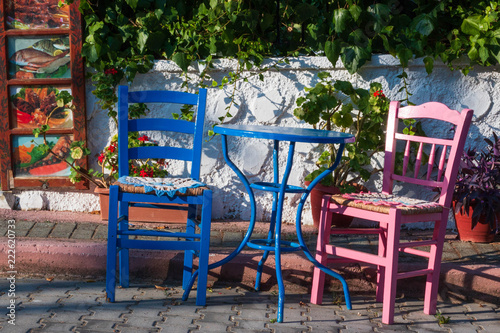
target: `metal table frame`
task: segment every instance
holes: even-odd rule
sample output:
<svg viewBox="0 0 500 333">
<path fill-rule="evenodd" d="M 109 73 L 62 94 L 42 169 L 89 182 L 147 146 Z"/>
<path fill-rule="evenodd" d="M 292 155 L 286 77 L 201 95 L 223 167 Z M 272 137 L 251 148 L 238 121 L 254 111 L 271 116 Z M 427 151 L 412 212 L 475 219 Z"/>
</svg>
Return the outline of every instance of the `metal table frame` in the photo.
<svg viewBox="0 0 500 333">
<path fill-rule="evenodd" d="M 339 163 L 346 143 L 354 142 L 354 137 L 349 134 L 339 132 L 299 128 L 252 125 L 219 125 L 214 127 L 214 132 L 222 136 L 222 144 L 223 154 L 227 164 L 237 175 L 244 185 L 248 193 L 251 205 L 251 215 L 249 227 L 240 245 L 224 259 L 209 265 L 207 269 L 212 269 L 229 262 L 241 252 L 245 246 L 264 251 L 262 258 L 258 264 L 255 287 L 258 292 L 260 288 L 262 270 L 271 250 L 275 252 L 276 275 L 279 288 L 277 322 L 283 322 L 283 316 L 285 291 L 281 267 L 281 253 L 302 250 L 310 261 L 326 273 L 340 280 L 343 286 L 347 309 L 352 309 L 348 287 L 345 278 L 318 262 L 307 248 L 302 234 L 301 221 L 303 206 L 310 192 L 321 180 L 335 169 Z M 233 136 L 273 140 L 274 144 L 273 153 L 273 161 L 274 177 L 273 182 L 260 182 L 250 183 L 243 173 L 230 159 L 227 144 L 227 136 Z M 336 159 L 333 165 L 322 173 L 305 188 L 287 184 L 292 166 L 296 142 L 316 143 L 339 144 Z M 256 221 L 256 206 L 254 190 L 273 192 L 272 215 L 267 239 L 250 240 Z M 284 198 L 286 193 L 302 193 L 297 209 L 296 222 L 296 230 L 298 243 L 281 240 L 281 227 Z M 280 183 L 279 168 L 278 162 L 280 141 L 289 141 L 287 163 Z M 182 300 L 186 300 L 198 273 L 196 271 L 184 293 Z"/>
</svg>

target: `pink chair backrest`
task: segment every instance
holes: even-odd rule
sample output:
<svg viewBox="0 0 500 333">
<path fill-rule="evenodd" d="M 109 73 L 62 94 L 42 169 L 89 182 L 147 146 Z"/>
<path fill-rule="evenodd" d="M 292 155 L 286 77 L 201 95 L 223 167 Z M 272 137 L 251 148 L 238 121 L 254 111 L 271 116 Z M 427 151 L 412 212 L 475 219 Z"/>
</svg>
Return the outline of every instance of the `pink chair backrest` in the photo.
<svg viewBox="0 0 500 333">
<path fill-rule="evenodd" d="M 450 207 L 459 165 L 473 114 L 473 109 L 464 109 L 460 112 L 450 109 L 442 103 L 431 102 L 415 106 L 400 107 L 400 102 L 391 102 L 389 110 L 384 163 L 383 192 L 392 193 L 394 180 L 441 189 L 439 203 L 445 207 Z M 409 135 L 398 132 L 399 119 L 410 119 L 421 120 L 426 119 L 437 120 L 449 123 L 450 127 L 441 127 L 441 134 L 448 131 L 452 124 L 456 126 L 452 138 L 432 137 L 426 137 L 414 135 Z M 399 142 L 404 143 L 403 161 L 396 161 L 396 148 Z M 411 146 L 416 146 L 414 166 L 410 169 Z M 394 174 L 396 163 L 402 163 L 402 174 Z M 428 163 L 424 166 L 422 157 L 428 153 Z"/>
</svg>

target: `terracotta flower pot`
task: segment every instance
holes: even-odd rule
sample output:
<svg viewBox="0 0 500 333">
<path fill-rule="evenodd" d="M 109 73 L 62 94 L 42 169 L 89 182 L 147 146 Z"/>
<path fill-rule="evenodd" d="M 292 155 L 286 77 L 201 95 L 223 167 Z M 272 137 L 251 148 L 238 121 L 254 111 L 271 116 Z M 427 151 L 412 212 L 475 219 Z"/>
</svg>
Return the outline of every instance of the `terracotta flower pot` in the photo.
<svg viewBox="0 0 500 333">
<path fill-rule="evenodd" d="M 326 194 L 341 194 L 340 190 L 334 186 L 325 186 L 319 183 L 312 189 L 309 196 L 311 201 L 311 211 L 313 219 L 314 228 L 318 229 L 320 220 L 322 197 Z M 349 227 L 353 219 L 353 217 L 335 214 L 332 222 L 332 226 L 341 228 L 345 228 Z M 304 183 L 307 187 L 312 182 L 306 181 Z"/>
<path fill-rule="evenodd" d="M 138 222 L 152 222 L 175 223 L 184 223 L 187 219 L 187 210 L 164 209 L 144 207 L 131 207 L 129 210 L 129 221 Z M 101 220 L 108 220 L 109 200 L 109 189 L 101 188 L 97 188 L 93 191 L 99 195 L 101 211 Z M 186 205 L 176 205 L 179 206 L 188 206 Z"/>
<path fill-rule="evenodd" d="M 480 216 L 479 220 L 475 227 L 472 230 L 472 223 L 473 207 L 469 207 L 469 216 L 465 211 L 463 206 L 459 211 L 460 212 L 455 212 L 456 202 L 453 202 L 453 207 L 456 224 L 460 240 L 464 241 L 468 241 L 480 243 L 488 243 L 493 241 L 495 236 L 488 223 L 485 222 L 485 216 Z"/>
</svg>

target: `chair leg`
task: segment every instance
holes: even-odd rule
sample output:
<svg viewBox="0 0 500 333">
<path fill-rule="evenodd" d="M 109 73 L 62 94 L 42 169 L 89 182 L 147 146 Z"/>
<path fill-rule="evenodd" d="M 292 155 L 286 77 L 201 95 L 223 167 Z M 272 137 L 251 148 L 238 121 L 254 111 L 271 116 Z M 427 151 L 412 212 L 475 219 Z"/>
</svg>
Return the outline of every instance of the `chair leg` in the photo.
<svg viewBox="0 0 500 333">
<path fill-rule="evenodd" d="M 203 200 L 201 221 L 200 240 L 198 285 L 196 302 L 197 306 L 205 306 L 206 302 L 206 290 L 208 275 L 208 266 L 209 250 L 210 236 L 211 224 L 212 202 L 212 191 L 206 190 L 203 195 Z"/>
<path fill-rule="evenodd" d="M 328 210 L 328 202 L 323 202 L 323 207 L 321 213 L 319 226 L 315 259 L 321 264 L 326 266 L 328 257 L 325 251 L 325 246 L 329 244 L 331 227 L 333 215 L 333 213 Z M 322 304 L 325 282 L 326 273 L 317 267 L 314 268 L 311 295 L 311 303 L 316 304 Z"/>
<path fill-rule="evenodd" d="M 190 280 L 193 273 L 193 264 L 194 254 L 192 250 L 185 250 L 184 253 L 183 275 L 182 286 L 184 291 L 187 288 Z M 196 226 L 194 221 L 196 218 L 196 211 L 197 205 L 189 205 L 188 210 L 188 216 L 186 226 L 186 233 L 194 234 Z M 194 239 L 186 239 L 186 241 L 194 241 Z"/>
<path fill-rule="evenodd" d="M 118 186 L 110 186 L 109 204 L 108 227 L 107 252 L 106 277 L 106 300 L 109 302 L 115 302 L 116 271 L 117 258 L 117 217 L 118 195 Z"/>
<path fill-rule="evenodd" d="M 129 288 L 129 249 L 121 248 L 118 254 L 119 268 L 119 282 L 121 287 L 125 288 Z M 124 231 L 128 230 L 129 226 L 128 215 L 128 203 L 120 202 L 118 204 L 119 217 L 125 217 L 125 219 L 119 223 L 118 228 L 120 231 Z M 121 235 L 120 238 L 128 238 L 128 236 Z"/>
<path fill-rule="evenodd" d="M 376 291 L 376 302 L 382 302 L 383 300 L 384 291 L 385 271 L 385 266 L 379 265 L 377 267 L 377 277 L 376 282 L 377 280 Z M 378 241 L 378 255 L 385 258 L 387 250 L 387 232 L 385 231 L 379 234 Z M 379 227 L 384 230 L 387 230 L 387 222 L 380 222 Z"/>
<path fill-rule="evenodd" d="M 394 321 L 394 313 L 396 292 L 398 268 L 399 246 L 401 223 L 401 211 L 396 209 L 391 209 L 390 213 L 391 221 L 388 225 L 387 232 L 387 237 L 386 260 L 384 282 L 383 304 L 382 323 L 387 324 L 392 324 Z"/>
<path fill-rule="evenodd" d="M 435 221 L 435 225 L 433 235 L 433 240 L 435 240 L 436 244 L 431 246 L 428 264 L 428 268 L 433 271 L 427 276 L 425 291 L 424 306 L 424 313 L 427 314 L 432 315 L 436 313 L 437 302 L 437 298 L 440 274 L 441 261 L 448 217 L 449 210 L 445 209 L 442 214 L 441 221 Z"/>
</svg>

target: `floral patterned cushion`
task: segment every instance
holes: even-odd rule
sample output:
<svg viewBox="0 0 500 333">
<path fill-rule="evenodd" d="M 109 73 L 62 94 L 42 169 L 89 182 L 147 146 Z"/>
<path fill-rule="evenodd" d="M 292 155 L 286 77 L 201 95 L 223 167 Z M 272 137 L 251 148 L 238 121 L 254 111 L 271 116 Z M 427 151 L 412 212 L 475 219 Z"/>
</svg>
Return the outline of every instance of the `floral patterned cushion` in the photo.
<svg viewBox="0 0 500 333">
<path fill-rule="evenodd" d="M 119 186 L 121 191 L 132 193 L 149 193 L 153 192 L 158 196 L 166 195 L 172 198 L 174 195 L 181 196 L 194 196 L 201 195 L 203 191 L 208 189 L 206 184 L 197 181 L 190 178 L 182 178 L 172 177 L 162 178 L 138 177 L 122 176 L 113 184 Z"/>
</svg>

